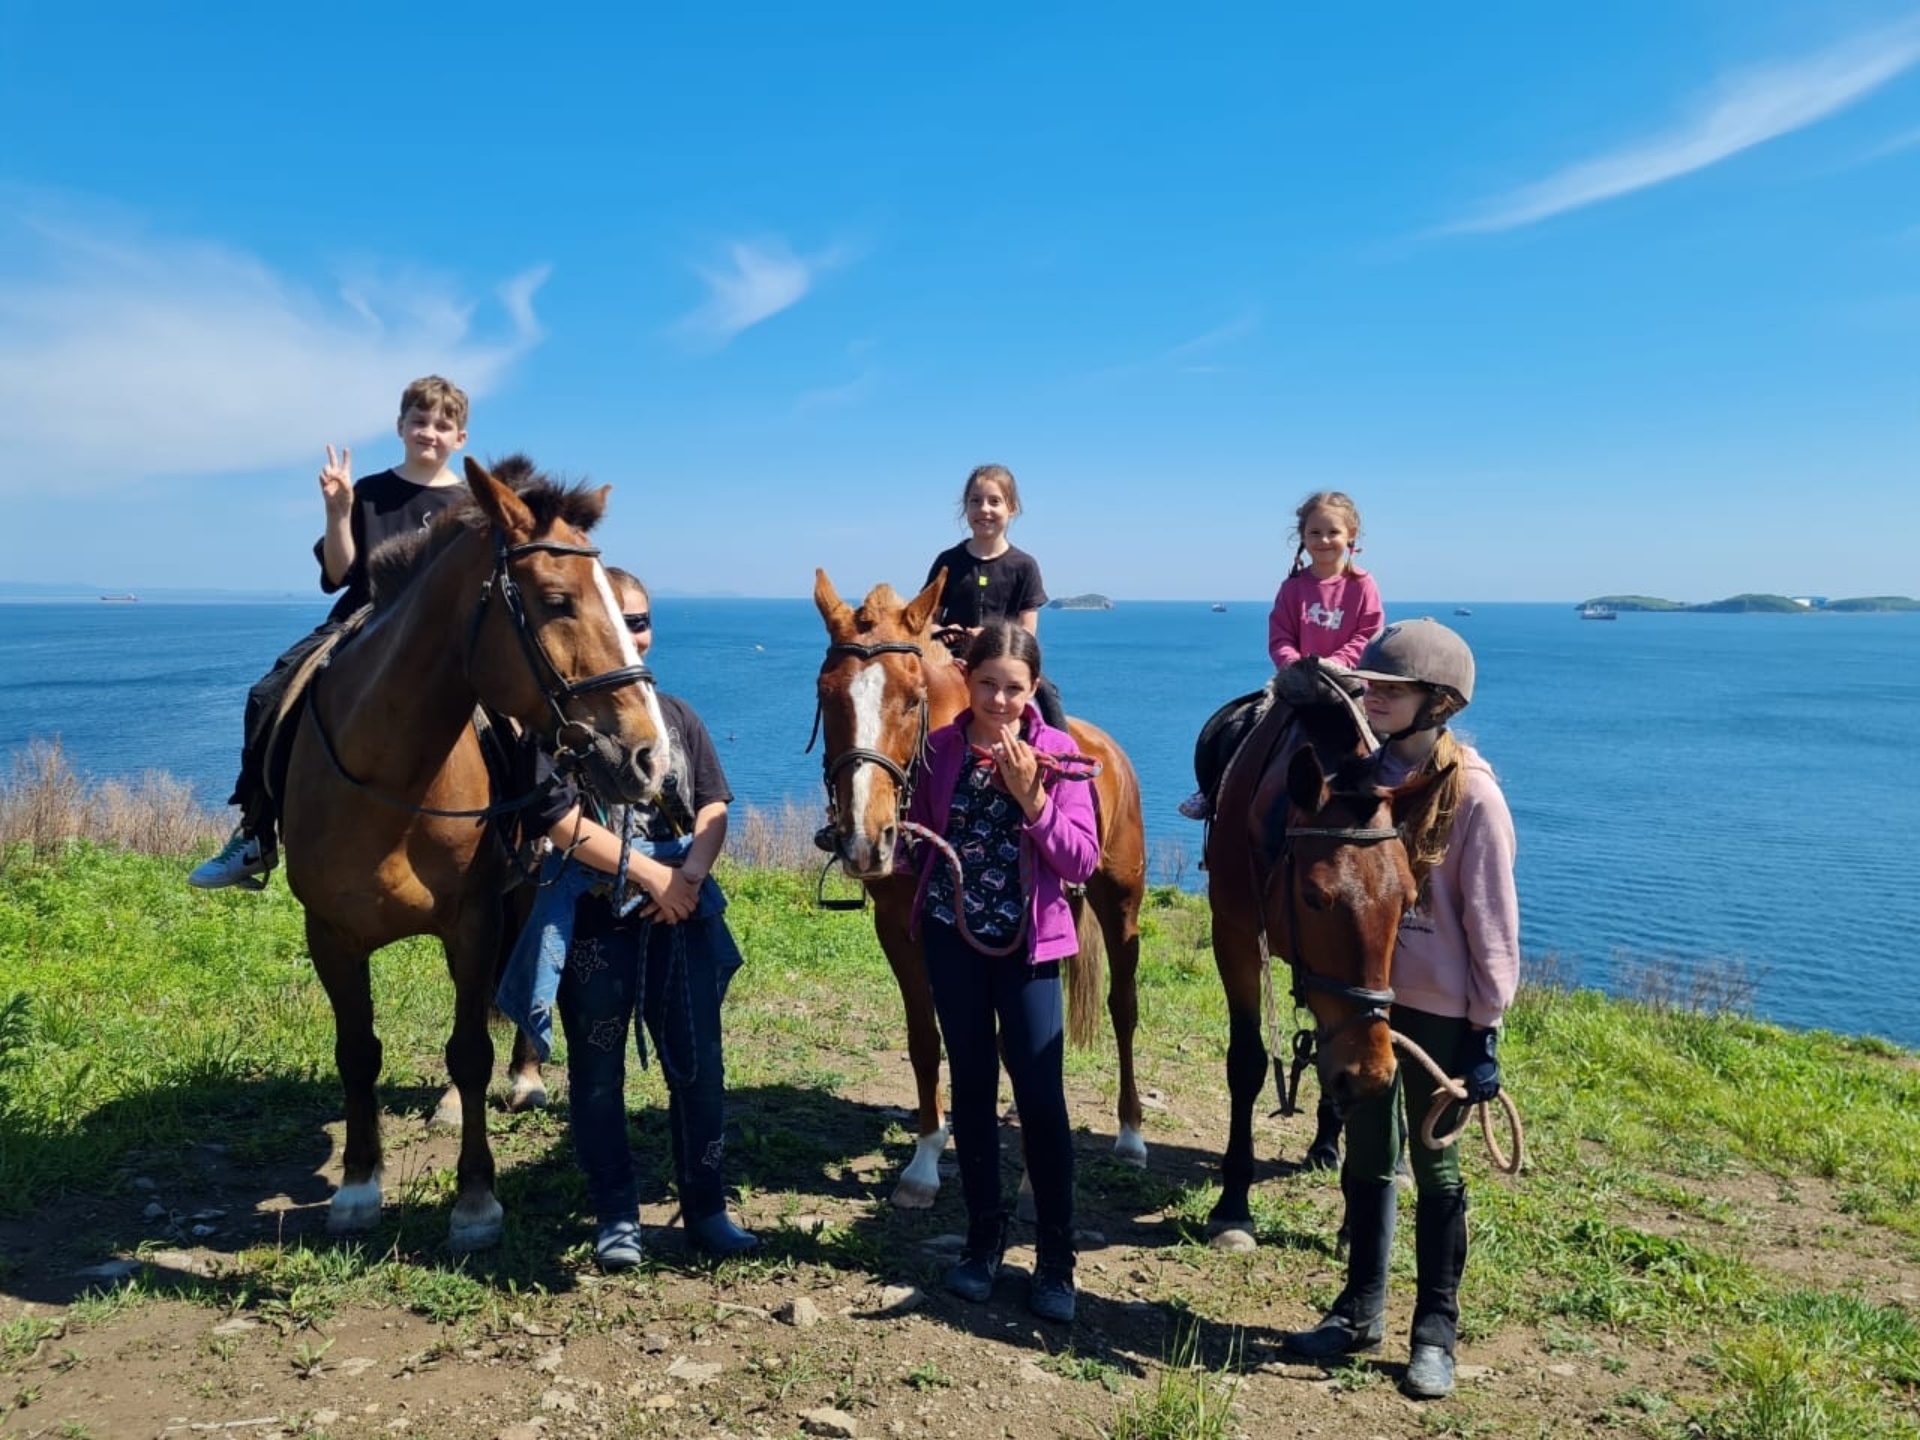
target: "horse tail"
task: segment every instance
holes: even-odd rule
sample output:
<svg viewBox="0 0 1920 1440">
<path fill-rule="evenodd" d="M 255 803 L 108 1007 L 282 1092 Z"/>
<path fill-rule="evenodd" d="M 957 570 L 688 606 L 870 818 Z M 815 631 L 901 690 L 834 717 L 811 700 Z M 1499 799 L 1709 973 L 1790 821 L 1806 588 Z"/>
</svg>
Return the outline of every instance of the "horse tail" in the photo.
<svg viewBox="0 0 1920 1440">
<path fill-rule="evenodd" d="M 1071 902 L 1078 940 L 1078 950 L 1068 961 L 1066 983 L 1067 1016 L 1066 1021 L 1067 1035 L 1072 1044 L 1083 1047 L 1093 1044 L 1099 1032 L 1105 989 L 1104 971 L 1106 954 L 1102 927 L 1091 912 L 1084 892 L 1073 895 Z"/>
</svg>

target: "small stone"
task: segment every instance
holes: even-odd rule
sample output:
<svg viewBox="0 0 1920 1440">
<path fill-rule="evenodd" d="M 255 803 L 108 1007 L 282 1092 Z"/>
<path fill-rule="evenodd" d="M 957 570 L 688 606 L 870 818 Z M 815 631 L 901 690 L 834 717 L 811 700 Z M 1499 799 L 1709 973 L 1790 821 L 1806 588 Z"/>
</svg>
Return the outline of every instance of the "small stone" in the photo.
<svg viewBox="0 0 1920 1440">
<path fill-rule="evenodd" d="M 1159 1111 L 1164 1111 L 1169 1107 L 1164 1093 L 1157 1089 L 1149 1088 L 1141 1093 L 1139 1098 L 1143 1109 Z"/>
<path fill-rule="evenodd" d="M 1456 1379 L 1460 1381 L 1478 1381 L 1490 1378 L 1494 1374 L 1492 1366 L 1461 1364 L 1456 1366 Z"/>
<path fill-rule="evenodd" d="M 1020 1384 L 1056 1386 L 1060 1383 L 1060 1377 L 1043 1369 L 1030 1359 L 1023 1359 L 1016 1368 L 1016 1379 Z"/>
<path fill-rule="evenodd" d="M 167 1250 L 155 1252 L 148 1256 L 148 1263 L 162 1269 L 176 1271 L 201 1277 L 211 1276 L 214 1272 L 213 1264 L 206 1258 L 185 1251 Z"/>
<path fill-rule="evenodd" d="M 856 1427 L 853 1418 L 844 1412 L 831 1406 L 804 1412 L 799 1416 L 802 1428 L 811 1434 L 832 1438 L 832 1440 L 853 1440 L 856 1434 Z"/>
<path fill-rule="evenodd" d="M 663 1411 L 676 1408 L 678 1403 L 677 1398 L 670 1393 L 660 1393 L 651 1396 L 642 1402 L 642 1409 L 654 1411 Z"/>
<path fill-rule="evenodd" d="M 880 1290 L 878 1309 L 885 1314 L 896 1315 L 909 1313 L 923 1305 L 926 1298 L 925 1293 L 916 1285 L 888 1285 Z"/>
<path fill-rule="evenodd" d="M 945 1254 L 949 1253 L 957 1255 L 965 1246 L 965 1237 L 957 1233 L 948 1233 L 931 1237 L 921 1243 L 921 1248 L 931 1252 Z"/>
<path fill-rule="evenodd" d="M 1578 1366 L 1571 1364 L 1561 1363 L 1546 1366 L 1547 1373 L 1564 1378 L 1572 1378 L 1579 1373 Z M 1456 1369 L 1456 1377 L 1458 1374 L 1458 1369 Z"/>
<path fill-rule="evenodd" d="M 168 1218 L 170 1212 L 166 1206 L 157 1201 L 151 1201 L 142 1209 L 142 1218 L 147 1221 L 154 1221 Z"/>
<path fill-rule="evenodd" d="M 563 1348 L 556 1346 L 536 1358 L 532 1361 L 531 1368 L 537 1373 L 555 1374 L 561 1366 L 564 1356 Z"/>
<path fill-rule="evenodd" d="M 137 1176 L 131 1182 L 132 1188 L 145 1192 L 151 1192 L 157 1190 L 157 1184 L 151 1177 L 143 1176 Z"/>
<path fill-rule="evenodd" d="M 335 1368 L 345 1375 L 357 1377 L 374 1366 L 375 1362 L 373 1358 L 365 1356 L 354 1356 L 341 1360 Z"/>
<path fill-rule="evenodd" d="M 808 1296 L 797 1296 L 779 1306 L 774 1312 L 775 1318 L 784 1323 L 797 1328 L 812 1328 L 820 1323 L 821 1313 L 816 1303 Z"/>
<path fill-rule="evenodd" d="M 222 1208 L 208 1208 L 194 1212 L 189 1218 L 195 1221 L 213 1221 L 225 1218 L 228 1212 Z"/>
<path fill-rule="evenodd" d="M 666 1336 L 658 1332 L 647 1332 L 641 1336 L 641 1346 L 646 1353 L 653 1354 L 663 1353 L 669 1346 L 670 1342 Z"/>
<path fill-rule="evenodd" d="M 494 1433 L 493 1440 L 541 1440 L 545 1428 L 543 1423 L 537 1420 L 512 1424 Z"/>
<path fill-rule="evenodd" d="M 323 1427 L 338 1423 L 341 1417 L 340 1411 L 324 1408 L 313 1411 L 309 1418 L 311 1425 Z"/>
<path fill-rule="evenodd" d="M 1097 1229 L 1083 1228 L 1075 1231 L 1075 1241 L 1078 1246 L 1084 1248 L 1095 1248 L 1105 1246 L 1107 1242 L 1107 1238 L 1103 1232 Z"/>
<path fill-rule="evenodd" d="M 217 1227 L 207 1224 L 196 1224 L 191 1227 L 189 1234 L 197 1238 L 205 1238 L 217 1234 Z"/>
<path fill-rule="evenodd" d="M 565 1414 L 576 1414 L 580 1411 L 578 1403 L 572 1395 L 557 1389 L 549 1389 L 541 1394 L 538 1402 L 540 1410 Z"/>
<path fill-rule="evenodd" d="M 679 1356 L 668 1368 L 667 1374 L 695 1386 L 704 1385 L 711 1382 L 719 1375 L 723 1367 L 720 1363 L 694 1362 Z"/>
<path fill-rule="evenodd" d="M 260 1322 L 252 1318 L 244 1316 L 236 1316 L 213 1327 L 211 1333 L 218 1336 L 229 1336 L 242 1334 L 257 1328 Z"/>
</svg>

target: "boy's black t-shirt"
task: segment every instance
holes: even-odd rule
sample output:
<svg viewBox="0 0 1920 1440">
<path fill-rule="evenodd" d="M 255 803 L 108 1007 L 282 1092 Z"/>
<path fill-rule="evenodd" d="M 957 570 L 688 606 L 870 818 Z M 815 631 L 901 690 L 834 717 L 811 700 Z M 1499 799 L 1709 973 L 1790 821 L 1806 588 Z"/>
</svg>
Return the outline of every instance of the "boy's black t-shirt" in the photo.
<svg viewBox="0 0 1920 1440">
<path fill-rule="evenodd" d="M 1001 555 L 985 561 L 974 557 L 963 542 L 939 554 L 931 564 L 924 584 L 930 583 L 943 566 L 948 571 L 934 623 L 975 628 L 1000 618 L 1017 622 L 1024 611 L 1041 609 L 1048 601 L 1037 561 L 1029 554 L 1012 545 Z"/>
<path fill-rule="evenodd" d="M 324 539 L 315 543 L 314 555 L 321 564 L 321 588 L 325 593 L 342 592 L 329 615 L 329 621 L 340 621 L 370 601 L 366 565 L 367 558 L 383 541 L 426 526 L 441 512 L 467 499 L 470 493 L 464 484 L 440 487 L 424 486 L 408 481 L 391 469 L 364 477 L 354 485 L 350 524 L 356 556 L 340 586 L 328 585 L 323 556 Z"/>
</svg>

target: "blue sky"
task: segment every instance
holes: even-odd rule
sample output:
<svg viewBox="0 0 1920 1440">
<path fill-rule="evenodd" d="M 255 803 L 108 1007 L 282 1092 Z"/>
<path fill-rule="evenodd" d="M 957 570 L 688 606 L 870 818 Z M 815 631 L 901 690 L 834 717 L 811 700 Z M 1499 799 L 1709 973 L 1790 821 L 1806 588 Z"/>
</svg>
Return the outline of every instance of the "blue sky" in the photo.
<svg viewBox="0 0 1920 1440">
<path fill-rule="evenodd" d="M 473 454 L 526 451 L 553 470 L 615 484 L 605 548 L 664 590 L 803 596 L 819 564 L 849 593 L 885 578 L 909 589 L 957 528 L 956 492 L 976 462 L 1010 464 L 1027 494 L 1013 538 L 1040 558 L 1052 592 L 1229 599 L 1269 595 L 1285 569 L 1292 505 L 1315 487 L 1349 489 L 1366 519 L 1364 556 L 1388 599 L 1570 599 L 1617 590 L 1701 600 L 1744 590 L 1920 594 L 1920 8 L 1714 0 L 1452 7 L 1032 6 L 425 7 L 190 7 L 0 4 L 0 504 L 0 581 L 306 589 L 325 444 L 352 444 L 361 474 L 400 458 L 391 409 L 409 377 L 438 370 L 474 392 Z"/>
</svg>

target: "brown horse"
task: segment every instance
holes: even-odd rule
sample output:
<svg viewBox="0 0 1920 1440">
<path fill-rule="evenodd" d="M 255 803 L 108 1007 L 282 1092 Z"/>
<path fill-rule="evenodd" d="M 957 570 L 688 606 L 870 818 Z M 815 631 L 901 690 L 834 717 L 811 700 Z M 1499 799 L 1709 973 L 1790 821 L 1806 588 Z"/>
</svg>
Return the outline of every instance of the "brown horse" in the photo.
<svg viewBox="0 0 1920 1440">
<path fill-rule="evenodd" d="M 342 1179 L 330 1206 L 328 1230 L 348 1233 L 376 1224 L 381 1210 L 381 1146 L 375 1088 L 383 1053 L 373 1025 L 370 953 L 401 937 L 432 933 L 442 941 L 455 989 L 455 1015 L 445 1060 L 461 1101 L 461 1147 L 449 1239 L 453 1250 L 484 1248 L 498 1240 L 503 1225 L 486 1128 L 485 1093 L 494 1054 L 488 1028 L 510 858 L 485 823 L 513 805 L 490 806 L 490 776 L 471 722 L 478 703 L 543 736 L 607 798 L 637 801 L 651 795 L 670 760 L 660 708 L 586 533 L 603 513 L 608 488 L 589 491 L 548 482 L 518 457 L 499 468 L 518 488 L 466 461 L 472 504 L 442 515 L 431 529 L 384 546 L 370 561 L 375 600 L 370 620 L 337 653 L 312 686 L 288 764 L 281 809 L 289 885 L 304 906 L 309 950 L 333 1008 L 347 1120 Z"/>
<path fill-rule="evenodd" d="M 1210 1214 L 1209 1231 L 1217 1248 L 1250 1249 L 1255 1242 L 1248 1198 L 1253 1175 L 1252 1112 L 1270 1064 L 1262 1029 L 1263 983 L 1279 987 L 1266 972 L 1268 951 L 1293 963 L 1293 987 L 1314 1014 L 1322 1092 L 1341 1105 L 1381 1095 L 1392 1082 L 1396 1063 L 1388 1021 L 1392 956 L 1401 919 L 1416 899 L 1416 885 L 1396 823 L 1434 781 L 1430 776 L 1389 792 L 1373 784 L 1373 739 L 1362 716 L 1334 689 L 1321 700 L 1291 708 L 1277 704 L 1250 735 L 1223 778 L 1206 848 L 1214 952 L 1229 1011 L 1228 1081 L 1231 1100 L 1230 1136 L 1222 1164 L 1222 1195 Z"/>
<path fill-rule="evenodd" d="M 939 1088 L 941 1044 L 921 947 L 909 933 L 917 877 L 895 867 L 896 847 L 927 734 L 953 720 L 967 706 L 964 674 L 931 630 L 944 576 L 907 603 L 886 583 L 875 587 L 856 610 L 841 600 L 824 571 L 816 570 L 815 599 L 830 639 L 816 685 L 833 853 L 873 899 L 877 934 L 898 982 L 906 1011 L 909 1053 L 918 1091 L 919 1141 L 892 1197 L 896 1206 L 919 1209 L 933 1204 L 939 1185 L 937 1162 L 947 1140 Z M 1108 1006 L 1119 1054 L 1118 1157 L 1131 1164 L 1147 1163 L 1131 1048 L 1137 1021 L 1138 916 L 1145 888 L 1145 840 L 1138 783 L 1129 759 L 1109 735 L 1076 719 L 1069 727 L 1082 752 L 1102 763 L 1095 785 L 1102 859 L 1074 910 L 1081 946 L 1067 968 L 1069 1037 L 1088 1044 L 1095 1032 L 1102 945 L 1112 967 Z"/>
</svg>

